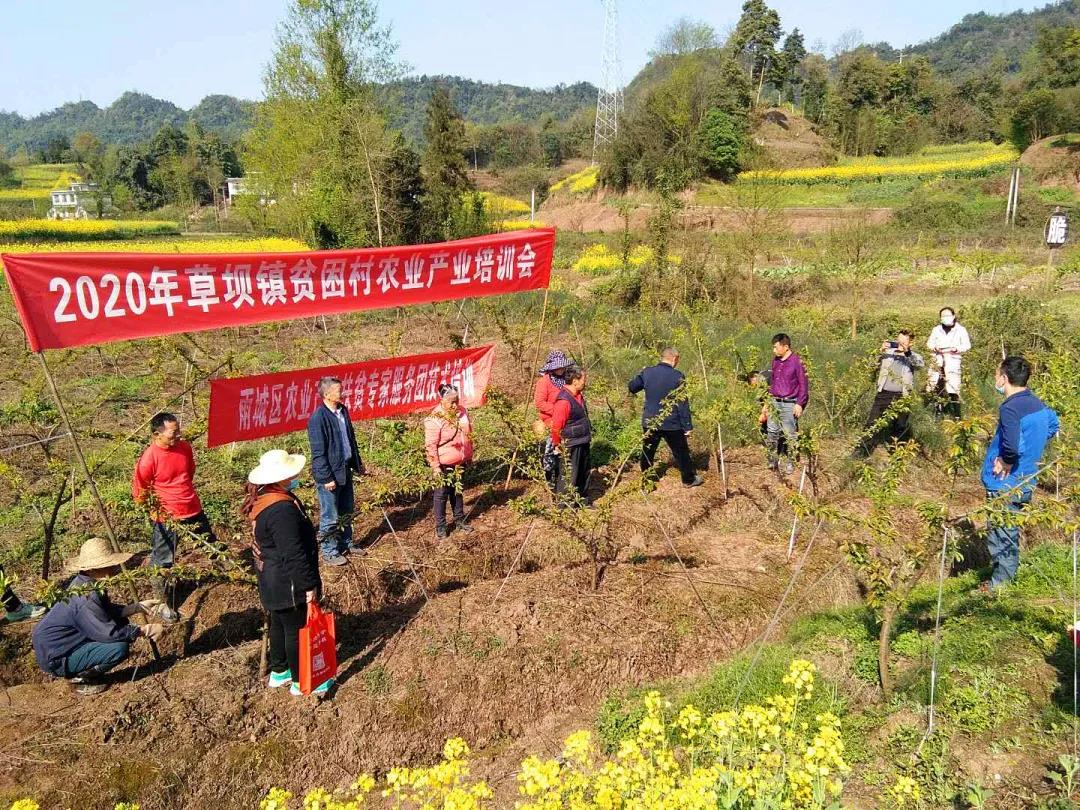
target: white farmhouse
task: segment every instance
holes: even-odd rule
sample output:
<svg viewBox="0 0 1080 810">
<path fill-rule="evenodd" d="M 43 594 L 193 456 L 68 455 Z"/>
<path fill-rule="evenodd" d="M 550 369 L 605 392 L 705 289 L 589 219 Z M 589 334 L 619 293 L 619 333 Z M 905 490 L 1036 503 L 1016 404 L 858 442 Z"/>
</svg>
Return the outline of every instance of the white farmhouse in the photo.
<svg viewBox="0 0 1080 810">
<path fill-rule="evenodd" d="M 92 215 L 96 217 L 99 210 L 106 211 L 112 207 L 112 201 L 110 196 L 102 193 L 96 183 L 75 182 L 67 189 L 56 190 L 51 192 L 51 199 L 52 205 L 47 215 L 49 219 L 89 219 Z"/>
</svg>

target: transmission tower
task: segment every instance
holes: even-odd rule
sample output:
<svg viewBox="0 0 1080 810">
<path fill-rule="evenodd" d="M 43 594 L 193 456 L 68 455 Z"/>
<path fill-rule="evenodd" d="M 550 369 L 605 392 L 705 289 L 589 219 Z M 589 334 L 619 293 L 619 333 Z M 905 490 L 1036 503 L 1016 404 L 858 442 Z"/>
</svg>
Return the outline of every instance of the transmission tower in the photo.
<svg viewBox="0 0 1080 810">
<path fill-rule="evenodd" d="M 602 53 L 602 71 L 598 94 L 594 136 L 593 163 L 597 162 L 598 154 L 601 149 L 612 142 L 617 134 L 619 114 L 623 105 L 621 83 L 621 70 L 618 43 L 618 23 L 617 0 L 602 0 L 605 12 Z"/>
</svg>

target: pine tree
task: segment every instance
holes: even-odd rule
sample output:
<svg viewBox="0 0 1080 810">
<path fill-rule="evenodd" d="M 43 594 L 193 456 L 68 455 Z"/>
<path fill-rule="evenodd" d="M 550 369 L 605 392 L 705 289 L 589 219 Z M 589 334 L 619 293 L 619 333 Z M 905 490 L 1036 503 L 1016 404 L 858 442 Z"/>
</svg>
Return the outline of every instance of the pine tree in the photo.
<svg viewBox="0 0 1080 810">
<path fill-rule="evenodd" d="M 776 58 L 775 47 L 781 36 L 780 18 L 777 12 L 767 6 L 763 0 L 746 0 L 742 7 L 742 13 L 729 42 L 737 58 L 745 59 L 749 68 L 751 84 L 756 88 L 758 99 L 767 71 Z"/>
<path fill-rule="evenodd" d="M 429 227 L 435 235 L 448 239 L 453 235 L 447 231 L 454 210 L 460 205 L 462 195 L 472 187 L 467 174 L 465 129 L 463 120 L 455 108 L 445 88 L 440 85 L 435 90 L 428 105 L 424 133 L 426 142 L 421 162 L 425 191 L 425 207 Z"/>
<path fill-rule="evenodd" d="M 799 29 L 795 28 L 785 38 L 776 60 L 776 65 L 770 79 L 781 90 L 781 99 L 786 93 L 793 103 L 797 100 L 798 91 L 803 83 L 801 68 L 803 61 L 807 55 L 804 38 Z"/>
</svg>

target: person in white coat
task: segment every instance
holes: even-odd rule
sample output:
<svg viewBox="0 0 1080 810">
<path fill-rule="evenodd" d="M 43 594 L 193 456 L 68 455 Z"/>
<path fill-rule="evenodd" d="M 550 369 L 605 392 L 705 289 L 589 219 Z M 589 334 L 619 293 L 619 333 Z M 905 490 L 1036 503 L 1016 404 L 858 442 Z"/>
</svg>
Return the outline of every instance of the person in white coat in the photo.
<svg viewBox="0 0 1080 810">
<path fill-rule="evenodd" d="M 945 307 L 940 310 L 940 323 L 934 327 L 929 336 L 927 346 L 932 353 L 932 362 L 928 371 L 927 391 L 934 397 L 939 414 L 948 416 L 954 419 L 961 419 L 961 405 L 960 401 L 962 356 L 971 348 L 970 337 L 965 327 L 957 322 L 955 311 L 950 307 Z"/>
</svg>

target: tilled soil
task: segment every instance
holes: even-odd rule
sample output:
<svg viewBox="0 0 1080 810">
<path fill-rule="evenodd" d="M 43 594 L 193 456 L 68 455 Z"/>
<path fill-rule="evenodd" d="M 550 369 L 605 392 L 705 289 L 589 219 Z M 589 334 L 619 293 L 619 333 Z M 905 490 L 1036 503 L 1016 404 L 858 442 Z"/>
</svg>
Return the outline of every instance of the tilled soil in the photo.
<svg viewBox="0 0 1080 810">
<path fill-rule="evenodd" d="M 5 747 L 0 766 L 0 800 L 33 794 L 45 807 L 111 808 L 116 801 L 138 801 L 144 810 L 171 807 L 252 808 L 269 787 L 347 786 L 358 773 L 434 761 L 446 737 L 463 736 L 475 750 L 475 773 L 491 781 L 502 807 L 513 805 L 516 766 L 527 753 L 554 754 L 568 732 L 591 725 L 604 698 L 614 690 L 703 673 L 714 662 L 755 641 L 769 622 L 812 536 L 815 544 L 779 618 L 852 599 L 853 594 L 833 538 L 801 528 L 792 560 L 787 558 L 792 516 L 783 498 L 797 483 L 764 471 L 757 449 L 730 453 L 728 498 L 714 473 L 700 489 L 684 489 L 670 469 L 654 494 L 630 497 L 617 508 L 615 524 L 622 548 L 596 591 L 591 590 L 592 566 L 580 545 L 539 519 L 534 522 L 485 497 L 473 517 L 476 534 L 436 544 L 425 504 L 390 512 L 397 532 L 377 535 L 376 517 L 366 518 L 374 545 L 344 568 L 324 570 L 328 603 L 338 617 L 339 679 L 332 701 L 290 697 L 285 690 L 268 690 L 258 677 L 262 616 L 255 592 L 238 584 L 203 585 L 183 599 L 183 623 L 171 629 L 161 645 L 164 663 L 154 668 L 143 645 L 104 695 L 83 699 L 33 668 L 26 628 L 13 628 L 7 633 L 8 655 L 0 674 L 7 686 L 0 701 Z M 467 507 L 486 493 L 479 487 L 467 493 Z"/>
</svg>

